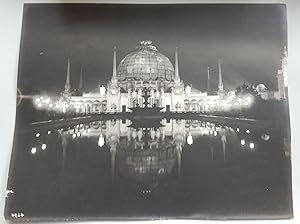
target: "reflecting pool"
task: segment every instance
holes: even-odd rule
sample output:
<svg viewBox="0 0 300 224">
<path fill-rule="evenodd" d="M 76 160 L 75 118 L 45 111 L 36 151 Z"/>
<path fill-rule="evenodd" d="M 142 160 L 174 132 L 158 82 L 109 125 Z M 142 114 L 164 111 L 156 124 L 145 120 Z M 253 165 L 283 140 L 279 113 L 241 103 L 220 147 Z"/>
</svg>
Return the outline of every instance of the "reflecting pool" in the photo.
<svg viewBox="0 0 300 224">
<path fill-rule="evenodd" d="M 18 219 L 50 219 L 55 216 L 57 220 L 64 219 L 135 218 L 165 218 L 169 217 L 188 218 L 264 218 L 291 217 L 290 160 L 290 148 L 287 138 L 280 131 L 233 125 L 221 125 L 206 121 L 177 119 L 141 120 L 116 119 L 79 123 L 74 126 L 66 125 L 62 128 L 56 129 L 51 126 L 16 134 L 9 178 L 6 208 L 6 216 L 13 217 L 19 215 Z"/>
</svg>

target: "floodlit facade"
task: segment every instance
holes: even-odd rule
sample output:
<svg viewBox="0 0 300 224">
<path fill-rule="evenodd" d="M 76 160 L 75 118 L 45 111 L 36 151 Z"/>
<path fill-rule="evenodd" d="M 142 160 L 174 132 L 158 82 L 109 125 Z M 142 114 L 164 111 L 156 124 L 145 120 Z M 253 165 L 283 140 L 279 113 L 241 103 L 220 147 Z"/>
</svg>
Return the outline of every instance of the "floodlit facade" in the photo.
<svg viewBox="0 0 300 224">
<path fill-rule="evenodd" d="M 75 107 L 77 112 L 82 112 L 86 113 L 93 112 L 127 112 L 132 111 L 128 108 L 140 107 L 144 107 L 143 89 L 146 88 L 150 91 L 149 107 L 163 107 L 162 111 L 175 111 L 179 112 L 190 111 L 207 111 L 219 105 L 224 94 L 221 70 L 221 65 L 219 62 L 219 89 L 217 95 L 210 95 L 206 92 L 201 91 L 184 84 L 179 74 L 178 58 L 177 47 L 175 53 L 175 67 L 171 62 L 168 57 L 159 52 L 151 41 L 142 41 L 136 49 L 125 56 L 117 67 L 116 58 L 116 48 L 114 48 L 113 61 L 113 69 L 111 81 L 106 85 L 97 86 L 99 88 L 87 93 L 83 93 L 79 96 L 74 96 L 71 94 L 70 79 L 70 62 L 68 61 L 67 77 L 64 91 L 62 95 L 64 99 L 68 99 L 71 104 Z"/>
<path fill-rule="evenodd" d="M 126 55 L 117 66 L 116 49 L 114 47 L 113 60 L 112 77 L 109 83 L 105 85 L 100 85 L 91 92 L 78 94 L 72 94 L 70 82 L 70 62 L 68 59 L 67 74 L 65 88 L 61 96 L 61 102 L 67 102 L 66 107 L 71 107 L 78 113 L 127 112 L 131 112 L 130 108 L 139 107 L 145 107 L 144 103 L 145 101 L 143 94 L 145 89 L 149 92 L 148 107 L 159 107 L 164 108 L 160 111 L 183 112 L 189 111 L 198 112 L 208 112 L 220 110 L 226 110 L 233 106 L 234 93 L 225 90 L 223 85 L 221 61 L 219 59 L 218 68 L 218 86 L 217 95 L 210 94 L 210 72 L 208 66 L 207 75 L 207 92 L 202 92 L 194 88 L 189 85 L 185 85 L 180 76 L 178 62 L 178 53 L 176 47 L 174 67 L 168 57 L 159 52 L 157 48 L 153 45 L 151 41 L 141 41 L 139 46 L 133 51 Z M 269 91 L 261 85 L 258 85 L 256 89 L 263 99 L 287 99 L 287 53 L 285 48 L 281 69 L 278 72 L 277 76 L 278 86 L 278 91 Z M 80 88 L 82 88 L 82 74 L 80 75 Z M 60 104 L 59 108 L 67 109 L 64 104 Z"/>
</svg>

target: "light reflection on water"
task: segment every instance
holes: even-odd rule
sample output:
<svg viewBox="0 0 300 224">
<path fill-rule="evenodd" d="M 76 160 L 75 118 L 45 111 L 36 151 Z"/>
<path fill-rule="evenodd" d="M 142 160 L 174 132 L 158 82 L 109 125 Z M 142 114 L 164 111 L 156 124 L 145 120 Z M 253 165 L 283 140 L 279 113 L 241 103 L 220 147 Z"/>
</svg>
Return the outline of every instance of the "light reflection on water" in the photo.
<svg viewBox="0 0 300 224">
<path fill-rule="evenodd" d="M 63 148 L 69 141 L 77 142 L 83 139 L 89 139 L 93 142 L 96 142 L 101 149 L 103 146 L 114 147 L 120 150 L 132 151 L 143 150 L 164 150 L 168 145 L 175 148 L 186 149 L 194 143 L 197 139 L 206 137 L 210 139 L 210 143 L 215 142 L 221 142 L 222 148 L 226 148 L 226 142 L 229 135 L 230 141 L 240 142 L 240 145 L 236 145 L 243 151 L 247 151 L 251 152 L 256 151 L 261 143 L 270 141 L 271 135 L 267 132 L 261 132 L 250 133 L 249 129 L 234 128 L 227 126 L 216 125 L 210 122 L 195 120 L 168 120 L 164 119 L 157 124 L 151 124 L 146 127 L 141 126 L 135 127 L 132 121 L 128 120 L 116 120 L 98 121 L 87 123 L 81 123 L 75 126 L 63 128 L 56 130 L 49 130 L 43 133 L 37 132 L 32 137 L 31 149 L 38 149 L 45 150 L 48 142 L 52 145 L 53 139 L 50 135 L 56 135 L 56 140 L 61 139 Z"/>
<path fill-rule="evenodd" d="M 112 120 L 81 123 L 75 126 L 67 127 L 56 130 L 51 128 L 33 132 L 21 137 L 17 149 L 23 151 L 15 158 L 14 180 L 11 184 L 13 189 L 20 192 L 19 197 L 10 202 L 12 208 L 23 206 L 22 210 L 33 216 L 44 216 L 47 211 L 52 211 L 51 215 L 64 217 L 71 214 L 76 217 L 133 216 L 181 216 L 204 213 L 230 215 L 224 205 L 232 206 L 232 211 L 241 212 L 247 207 L 252 213 L 257 213 L 262 205 L 260 199 L 269 206 L 270 212 L 279 211 L 272 207 L 274 193 L 288 205 L 289 191 L 287 177 L 289 173 L 284 173 L 285 161 L 283 141 L 284 137 L 270 131 L 262 131 L 234 126 L 222 126 L 210 122 L 195 120 L 170 120 L 164 119 L 160 121 L 148 121 Z M 279 188 L 275 185 L 278 180 L 285 179 L 285 185 Z M 266 197 L 265 188 L 271 188 L 276 190 Z M 251 204 L 238 204 L 238 200 L 249 200 Z M 47 200 L 50 202 L 43 208 L 36 207 Z M 289 207 L 282 205 L 279 210 Z M 82 208 L 81 203 L 85 204 L 86 208 Z M 258 185 L 251 188 L 251 184 Z"/>
</svg>

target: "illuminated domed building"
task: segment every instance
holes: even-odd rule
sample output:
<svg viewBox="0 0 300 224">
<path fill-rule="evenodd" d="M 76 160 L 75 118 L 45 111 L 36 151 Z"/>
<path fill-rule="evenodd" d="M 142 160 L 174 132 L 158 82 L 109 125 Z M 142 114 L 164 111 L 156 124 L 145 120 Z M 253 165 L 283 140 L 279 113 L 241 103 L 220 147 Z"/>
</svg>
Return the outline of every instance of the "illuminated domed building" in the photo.
<svg viewBox="0 0 300 224">
<path fill-rule="evenodd" d="M 142 42 L 142 44 L 136 48 L 136 50 L 126 55 L 120 63 L 117 69 L 117 75 L 119 86 L 126 91 L 130 89 L 135 89 L 139 87 L 140 82 L 147 83 L 151 83 L 153 87 L 155 86 L 156 89 L 162 89 L 165 91 L 174 86 L 174 81 L 176 80 L 175 71 L 173 66 L 169 59 L 164 55 L 157 51 L 157 48 L 150 43 L 152 42 Z M 177 78 L 178 76 L 178 70 L 177 72 Z"/>
<path fill-rule="evenodd" d="M 113 62 L 113 69 L 111 81 L 106 86 L 102 85 L 90 92 L 77 96 L 72 95 L 70 89 L 70 66 L 69 62 L 65 89 L 62 95 L 65 99 L 69 100 L 71 104 L 75 108 L 77 112 L 91 113 L 104 112 L 129 112 L 129 108 L 140 107 L 144 107 L 143 89 L 147 89 L 150 95 L 149 100 L 149 107 L 163 107 L 162 111 L 205 111 L 217 105 L 224 93 L 221 72 L 219 67 L 219 88 L 218 95 L 208 95 L 207 92 L 202 92 L 189 86 L 185 86 L 180 77 L 179 73 L 177 47 L 175 53 L 175 58 L 174 67 L 168 57 L 159 52 L 157 48 L 153 45 L 151 41 L 142 41 L 136 49 L 125 56 L 121 61 L 117 68 L 116 51 L 114 47 Z"/>
<path fill-rule="evenodd" d="M 116 49 L 114 47 L 112 77 L 108 84 L 99 86 L 95 89 L 87 93 L 75 94 L 71 93 L 70 76 L 70 63 L 68 60 L 67 76 L 64 90 L 60 101 L 68 103 L 60 105 L 57 103 L 56 107 L 66 110 L 65 105 L 71 108 L 78 113 L 124 112 L 131 112 L 130 108 L 141 107 L 145 107 L 144 89 L 147 90 L 149 97 L 147 100 L 147 107 L 157 107 L 164 108 L 160 111 L 184 112 L 187 111 L 202 112 L 206 112 L 229 109 L 232 104 L 232 97 L 229 97 L 223 86 L 221 62 L 218 63 L 218 87 L 217 94 L 212 95 L 210 89 L 210 73 L 208 67 L 207 88 L 207 92 L 203 92 L 183 83 L 179 73 L 178 58 L 177 48 L 176 47 L 174 67 L 168 57 L 159 52 L 157 48 L 153 45 L 151 41 L 142 41 L 136 49 L 125 56 L 117 67 Z M 264 89 L 259 93 L 263 99 L 286 99 L 287 95 L 287 53 L 285 49 L 281 68 L 277 74 L 278 87 L 278 91 L 271 91 Z M 81 73 L 80 85 L 82 89 L 82 75 Z"/>
</svg>

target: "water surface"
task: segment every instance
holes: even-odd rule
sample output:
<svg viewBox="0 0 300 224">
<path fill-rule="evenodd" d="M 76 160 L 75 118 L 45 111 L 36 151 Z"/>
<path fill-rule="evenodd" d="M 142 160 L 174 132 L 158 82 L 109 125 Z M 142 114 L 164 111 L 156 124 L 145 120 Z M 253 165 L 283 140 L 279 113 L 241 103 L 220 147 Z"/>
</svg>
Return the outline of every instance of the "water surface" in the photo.
<svg viewBox="0 0 300 224">
<path fill-rule="evenodd" d="M 254 129 L 231 124 L 221 125 L 199 120 L 169 119 L 151 121 L 121 120 L 98 121 L 55 129 L 46 126 L 42 129 L 33 130 L 16 134 L 9 178 L 8 189 L 12 190 L 14 194 L 8 194 L 6 208 L 6 217 L 11 217 L 11 213 L 23 213 L 24 217 L 19 219 L 84 219 L 119 218 L 164 218 L 168 217 L 189 218 L 286 218 L 291 216 L 290 161 L 289 145 L 286 138 L 280 130 Z"/>
</svg>

